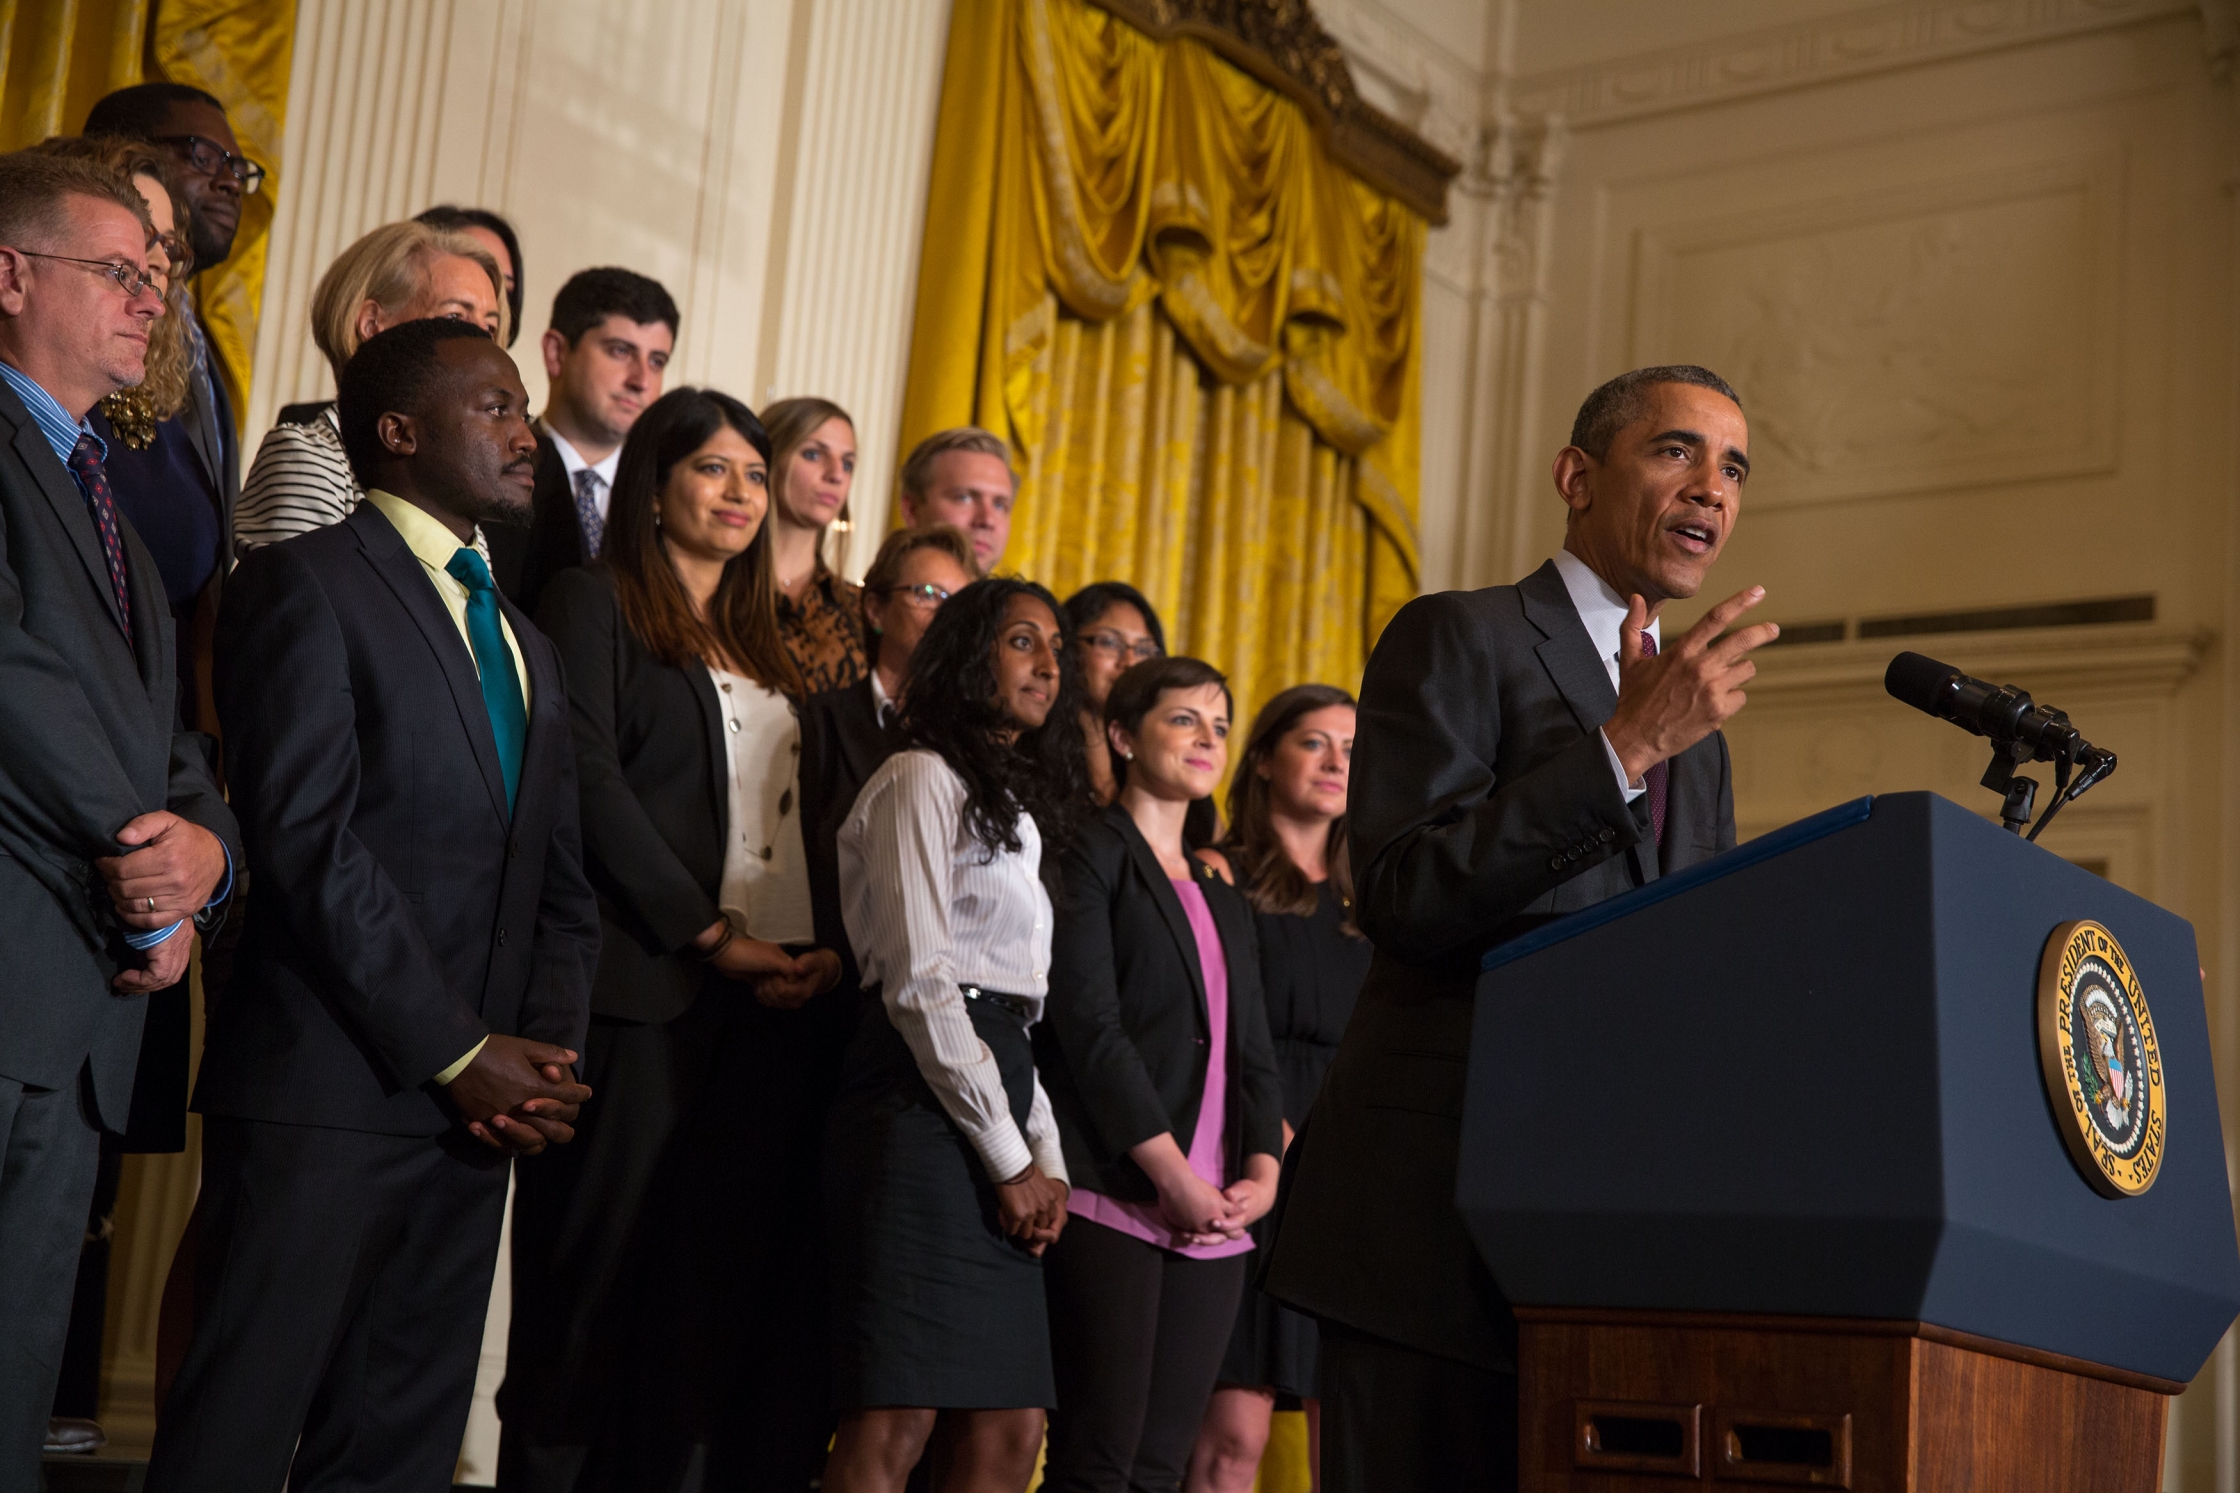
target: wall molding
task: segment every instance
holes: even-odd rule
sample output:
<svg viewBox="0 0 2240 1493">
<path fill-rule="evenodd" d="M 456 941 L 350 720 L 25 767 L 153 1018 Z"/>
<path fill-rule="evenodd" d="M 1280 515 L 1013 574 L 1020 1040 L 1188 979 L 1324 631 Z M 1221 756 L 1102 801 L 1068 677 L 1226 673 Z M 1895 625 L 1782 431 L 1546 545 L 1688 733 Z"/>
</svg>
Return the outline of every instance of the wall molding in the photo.
<svg viewBox="0 0 2240 1493">
<path fill-rule="evenodd" d="M 2172 16 L 2197 14 L 2197 0 L 1905 0 L 1826 18 L 1526 77 L 1515 83 L 1511 102 L 1519 112 L 1560 115 L 1579 129 L 1927 64 Z"/>
<path fill-rule="evenodd" d="M 1815 705 L 1883 697 L 1883 674 L 1895 653 L 1912 650 L 1942 659 L 1979 677 L 2017 685 L 2061 705 L 2060 691 L 2170 695 L 2199 669 L 2215 637 L 2212 632 L 2144 623 L 1937 635 L 1761 650 L 1752 656 L 1759 670 L 1748 691 L 1752 705 Z"/>
</svg>

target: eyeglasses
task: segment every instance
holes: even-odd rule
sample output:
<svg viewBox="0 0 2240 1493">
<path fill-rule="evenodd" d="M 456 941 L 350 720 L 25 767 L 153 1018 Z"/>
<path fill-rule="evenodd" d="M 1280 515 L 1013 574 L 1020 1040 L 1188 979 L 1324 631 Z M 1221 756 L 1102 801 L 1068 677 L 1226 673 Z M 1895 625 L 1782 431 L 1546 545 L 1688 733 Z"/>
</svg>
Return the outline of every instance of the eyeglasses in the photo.
<svg viewBox="0 0 2240 1493">
<path fill-rule="evenodd" d="M 154 277 L 149 271 L 125 262 L 89 259 L 19 249 L 12 250 L 27 257 L 69 263 L 97 271 L 112 279 L 131 298 L 135 298 L 144 290 L 155 290 L 161 295 Z"/>
<path fill-rule="evenodd" d="M 1143 662 L 1161 656 L 1162 650 L 1158 643 L 1147 637 L 1131 643 L 1116 632 L 1101 630 L 1086 634 L 1080 639 L 1084 645 L 1099 652 L 1118 658 L 1131 659 L 1135 662 Z"/>
<path fill-rule="evenodd" d="M 257 194 L 266 177 L 266 169 L 243 157 L 228 152 L 214 141 L 194 135 L 157 136 L 157 142 L 178 148 L 186 161 L 197 174 L 214 178 L 222 169 L 233 177 L 245 194 Z"/>
<path fill-rule="evenodd" d="M 921 608 L 937 608 L 951 597 L 952 593 L 946 588 L 930 583 L 908 586 L 893 586 L 882 588 L 882 594 L 899 598 Z"/>
</svg>

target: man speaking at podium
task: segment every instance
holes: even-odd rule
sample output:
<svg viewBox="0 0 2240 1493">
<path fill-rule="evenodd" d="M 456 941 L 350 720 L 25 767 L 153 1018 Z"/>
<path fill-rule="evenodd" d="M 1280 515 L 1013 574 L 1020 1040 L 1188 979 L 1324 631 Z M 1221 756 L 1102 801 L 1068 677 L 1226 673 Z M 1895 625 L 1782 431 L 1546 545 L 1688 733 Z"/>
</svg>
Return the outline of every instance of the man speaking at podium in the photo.
<svg viewBox="0 0 2240 1493">
<path fill-rule="evenodd" d="M 1772 623 L 1725 631 L 1765 594 L 1756 586 L 1727 599 L 1666 648 L 1656 618 L 1667 601 L 1695 596 L 1736 525 L 1749 466 L 1746 422 L 1733 389 L 1700 366 L 1639 368 L 1599 387 L 1582 404 L 1552 477 L 1569 512 L 1564 550 L 1517 585 L 1422 596 L 1397 613 L 1375 648 L 1361 692 L 1349 814 L 1359 925 L 1376 947 L 1371 973 L 1293 1159 L 1266 1281 L 1271 1294 L 1322 1321 L 1323 1486 L 1332 1493 L 1459 1493 L 1517 1487 L 1516 1322 L 1453 1205 L 1478 962 L 1491 946 L 1730 848 L 1735 842 L 1730 759 L 1719 727 L 1743 705 L 1752 651 L 1778 634 Z M 1690 950 L 1643 950 L 1645 973 Z M 1517 1054 L 1518 1062 L 1562 1062 L 1562 1054 Z"/>
</svg>

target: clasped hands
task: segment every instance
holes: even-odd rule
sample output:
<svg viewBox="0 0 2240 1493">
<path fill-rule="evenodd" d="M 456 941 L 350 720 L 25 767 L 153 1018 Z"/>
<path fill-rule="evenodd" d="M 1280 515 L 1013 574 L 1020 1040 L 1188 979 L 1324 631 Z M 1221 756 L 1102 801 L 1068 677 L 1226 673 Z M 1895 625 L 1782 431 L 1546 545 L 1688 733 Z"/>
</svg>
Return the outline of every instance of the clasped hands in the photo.
<svg viewBox="0 0 2240 1493">
<path fill-rule="evenodd" d="M 1202 1246 L 1237 1240 L 1273 1206 L 1280 1166 L 1277 1157 L 1257 1153 L 1246 1157 L 1245 1176 L 1219 1189 L 1196 1174 L 1171 1134 L 1163 1133 L 1131 1148 L 1130 1155 L 1151 1179 L 1157 1192 L 1161 1212 L 1184 1246 Z"/>
<path fill-rule="evenodd" d="M 1675 757 L 1720 728 L 1746 701 L 1743 688 L 1757 672 L 1749 652 L 1779 636 L 1778 624 L 1761 623 L 1726 634 L 1726 627 L 1765 598 L 1764 587 L 1753 586 L 1721 603 L 1653 657 L 1642 653 L 1642 634 L 1663 604 L 1653 608 L 1639 594 L 1632 597 L 1620 634 L 1618 706 L 1602 730 L 1632 785 L 1640 786 L 1649 767 Z"/>
<path fill-rule="evenodd" d="M 166 810 L 136 815 L 115 834 L 116 843 L 129 848 L 121 854 L 97 858 L 93 864 L 105 883 L 120 923 L 134 931 L 158 931 L 195 916 L 207 906 L 227 874 L 227 855 L 221 841 L 211 832 Z M 121 993 L 139 994 L 167 988 L 185 976 L 192 940 L 184 930 L 143 952 L 144 967 L 122 970 L 111 983 Z"/>
<path fill-rule="evenodd" d="M 718 974 L 748 984 L 759 1004 L 778 1009 L 796 1009 L 837 982 L 842 971 L 839 956 L 830 949 L 816 948 L 794 957 L 778 944 L 732 933 L 726 920 L 720 919 L 696 937 L 692 946 Z"/>
<path fill-rule="evenodd" d="M 472 1135 L 494 1149 L 533 1156 L 550 1144 L 564 1144 L 574 1139 L 573 1123 L 593 1091 L 570 1076 L 578 1053 L 554 1045 L 505 1034 L 492 1034 L 446 1089 Z"/>
<path fill-rule="evenodd" d="M 1000 1223 L 1004 1233 L 1030 1254 L 1039 1257 L 1060 1236 L 1067 1219 L 1068 1184 L 1047 1175 L 1033 1163 L 1011 1180 L 997 1183 Z"/>
</svg>

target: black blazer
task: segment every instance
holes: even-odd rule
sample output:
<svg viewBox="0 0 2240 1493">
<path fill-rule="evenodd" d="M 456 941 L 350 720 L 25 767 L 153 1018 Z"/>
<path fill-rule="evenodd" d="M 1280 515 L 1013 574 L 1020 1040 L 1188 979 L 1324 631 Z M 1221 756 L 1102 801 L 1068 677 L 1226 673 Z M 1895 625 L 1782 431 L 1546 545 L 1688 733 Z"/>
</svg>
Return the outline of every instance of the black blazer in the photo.
<svg viewBox="0 0 2240 1493">
<path fill-rule="evenodd" d="M 587 565 L 590 561 L 565 466 L 553 441 L 539 424 L 531 516 L 527 527 L 491 526 L 485 529 L 493 577 L 502 592 L 527 612 L 538 613 L 545 584 L 562 571 Z"/>
<path fill-rule="evenodd" d="M 566 690 L 554 648 L 516 609 L 505 609 L 528 669 L 531 705 L 517 798 L 509 819 L 497 751 L 470 651 L 420 563 L 379 508 L 367 502 L 341 523 L 254 551 L 235 571 L 219 620 L 216 685 L 234 803 L 243 820 L 256 886 L 230 989 L 211 1017 L 194 1103 L 201 1113 L 409 1136 L 437 1135 L 455 1116 L 429 1080 L 490 1032 L 513 1034 L 581 1049 L 599 937 L 595 901 L 583 874 Z"/>
<path fill-rule="evenodd" d="M 1058 1125 L 1073 1183 L 1116 1198 L 1148 1203 L 1157 1191 L 1127 1150 L 1166 1130 L 1187 1153 L 1197 1125 L 1209 1058 L 1210 1033 L 1205 984 L 1194 933 L 1166 872 L 1126 811 L 1114 804 L 1093 818 L 1063 856 L 1045 1018 L 1035 1030 L 1036 1061 Z M 1220 935 L 1228 973 L 1225 1148 L 1231 1179 L 1241 1176 L 1246 1155 L 1282 1155 L 1282 1096 L 1260 983 L 1256 936 L 1249 903 L 1209 867 L 1192 862 Z"/>
<path fill-rule="evenodd" d="M 602 568 L 563 571 L 545 588 L 537 620 L 558 648 L 569 682 L 573 739 L 581 801 L 586 870 L 597 893 L 604 934 L 591 1005 L 597 1014 L 651 1022 L 670 1021 L 692 1005 L 708 972 L 687 946 L 717 919 L 730 802 L 721 708 L 705 667 L 668 665 L 652 655 L 621 618 L 611 576 Z"/>
<path fill-rule="evenodd" d="M 1369 977 L 1316 1104 L 1291 1152 L 1265 1284 L 1281 1301 L 1395 1342 L 1494 1369 L 1514 1370 L 1514 1320 L 1452 1205 L 1477 964 L 1484 951 L 1532 927 L 1713 855 L 1735 844 L 1731 766 L 1724 738 L 1716 733 L 1672 760 L 1662 853 L 1651 835 L 1646 796 L 1626 803 L 1599 735 L 1617 696 L 1552 561 L 1517 585 L 1418 597 L 1397 614 L 1378 642 L 1362 683 L 1349 809 L 1359 924 L 1375 946 Z"/>
<path fill-rule="evenodd" d="M 7 975 L 0 979 L 0 1076 L 42 1088 L 65 1088 L 89 1070 L 98 1118 L 110 1130 L 125 1129 L 148 999 L 114 993 L 108 983 L 120 968 L 140 961 L 127 950 L 93 859 L 121 852 L 113 837 L 130 818 L 165 808 L 219 835 L 239 869 L 245 862 L 240 830 L 211 777 L 207 737 L 177 729 L 175 647 L 168 607 L 153 558 L 126 521 L 122 526 L 134 638 L 124 637 L 95 523 L 75 482 L 15 393 L 0 383 L 0 910 L 7 933 Z"/>
<path fill-rule="evenodd" d="M 839 989 L 854 989 L 860 984 L 860 973 L 842 921 L 836 838 L 863 786 L 885 761 L 908 744 L 897 727 L 880 725 L 870 674 L 852 684 L 809 696 L 801 706 L 802 749 L 800 779 L 806 858 L 809 872 L 817 943 L 839 952 L 845 969 Z"/>
</svg>

